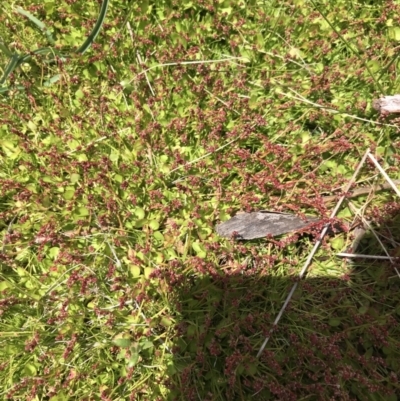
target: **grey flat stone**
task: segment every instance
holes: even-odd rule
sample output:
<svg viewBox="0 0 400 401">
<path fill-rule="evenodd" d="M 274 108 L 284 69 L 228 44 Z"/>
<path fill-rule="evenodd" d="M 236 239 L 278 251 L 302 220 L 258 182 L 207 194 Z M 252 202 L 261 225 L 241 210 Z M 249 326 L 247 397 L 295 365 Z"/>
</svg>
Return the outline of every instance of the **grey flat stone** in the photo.
<svg viewBox="0 0 400 401">
<path fill-rule="evenodd" d="M 262 210 L 262 211 L 247 213 L 241 213 L 222 223 L 216 226 L 217 233 L 221 236 L 230 238 L 234 235 L 236 239 L 243 239 L 248 240 L 266 237 L 268 235 L 277 236 L 304 228 L 311 224 L 320 221 L 320 219 L 316 217 L 311 217 L 307 216 L 306 220 L 303 219 L 293 214 L 266 211 Z"/>
</svg>

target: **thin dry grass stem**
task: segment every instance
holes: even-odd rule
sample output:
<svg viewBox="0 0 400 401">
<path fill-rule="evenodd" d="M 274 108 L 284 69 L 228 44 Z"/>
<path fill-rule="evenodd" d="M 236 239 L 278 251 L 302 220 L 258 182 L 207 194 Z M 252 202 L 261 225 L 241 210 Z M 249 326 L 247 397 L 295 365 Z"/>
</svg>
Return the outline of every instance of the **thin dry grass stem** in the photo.
<svg viewBox="0 0 400 401">
<path fill-rule="evenodd" d="M 371 259 L 384 260 L 388 260 L 393 261 L 391 260 L 400 259 L 397 257 L 386 256 L 378 255 L 374 255 L 360 254 L 352 253 L 340 252 L 342 253 L 337 253 L 336 256 L 346 258 L 358 258 Z"/>
<path fill-rule="evenodd" d="M 170 171 L 168 174 L 170 174 L 176 171 L 193 164 L 219 151 L 220 151 L 230 145 L 241 138 L 240 134 L 238 137 L 233 139 L 215 150 L 204 155 L 198 158 L 193 160 Z"/>
<path fill-rule="evenodd" d="M 77 267 L 83 267 L 88 270 L 95 276 L 96 274 L 91 268 L 83 264 L 76 264 L 61 274 L 60 276 L 52 286 L 47 290 L 43 296 L 44 298 L 58 287 L 69 280 L 68 279 L 67 277 L 65 280 L 62 280 L 64 276 L 66 276 L 69 272 L 73 270 Z"/>
<path fill-rule="evenodd" d="M 375 166 L 383 176 L 386 180 L 390 186 L 394 190 L 396 194 L 400 197 L 400 192 L 395 183 L 387 174 L 385 171 L 376 159 L 371 153 L 368 153 L 368 156 Z M 378 242 L 381 246 L 383 250 L 392 264 L 394 263 L 394 258 L 389 255 L 389 253 L 376 232 L 366 219 L 362 216 L 361 217 L 364 225 L 368 227 Z M 400 278 L 400 273 L 396 267 L 394 267 L 395 271 Z"/>
<path fill-rule="evenodd" d="M 302 64 L 290 58 L 281 55 L 266 51 L 264 51 L 260 49 L 259 51 L 260 53 L 268 55 L 274 58 L 278 58 L 287 62 L 287 61 L 292 63 L 300 67 L 305 69 L 311 76 L 313 72 L 310 67 L 301 56 L 299 51 L 297 55 L 296 56 L 304 63 Z M 271 30 L 267 30 L 278 37 L 286 44 L 286 48 L 289 48 L 294 49 L 294 46 L 293 46 L 283 37 L 277 32 Z M 245 43 L 249 44 L 250 43 L 243 38 L 242 38 L 245 42 Z"/>
<path fill-rule="evenodd" d="M 121 261 L 118 258 L 114 249 L 114 248 L 107 239 L 106 236 L 104 239 L 107 244 L 109 247 L 114 257 L 114 261 L 115 261 L 117 267 L 120 268 L 122 265 Z"/>
<path fill-rule="evenodd" d="M 384 252 L 387 256 L 392 264 L 394 264 L 394 258 L 389 255 L 389 253 L 384 245 L 380 239 L 379 236 L 373 228 L 367 221 L 363 219 L 363 223 L 367 225 L 367 226 L 374 236 L 378 242 L 381 246 Z M 400 278 L 400 273 L 399 271 L 395 266 L 394 269 L 396 272 L 399 278 Z"/>
<path fill-rule="evenodd" d="M 211 96 L 215 98 L 230 110 L 237 114 L 238 115 L 240 115 L 240 113 L 234 109 L 231 108 L 227 103 L 217 96 L 215 95 L 211 92 L 205 88 L 205 91 Z"/>
<path fill-rule="evenodd" d="M 322 230 L 319 238 L 316 242 L 307 259 L 304 264 L 302 269 L 298 277 L 298 281 L 294 284 L 287 297 L 283 305 L 274 322 L 269 334 L 264 341 L 257 354 L 257 358 L 260 357 L 268 342 L 274 329 L 279 322 L 297 287 L 299 282 L 304 276 L 315 254 L 322 242 L 323 237 L 325 236 L 330 226 L 329 222 Z M 345 193 L 349 192 L 366 160 L 371 150 L 367 149 L 352 177 L 344 190 L 344 194 Z M 331 219 L 335 217 L 346 197 L 345 195 L 341 196 L 332 212 L 330 217 Z"/>
<path fill-rule="evenodd" d="M 127 98 L 125 94 L 126 93 L 122 93 L 122 96 L 126 107 L 130 106 L 128 104 Z M 110 67 L 113 73 L 116 74 L 117 72 L 115 68 L 114 68 L 112 64 L 110 64 Z"/>
<path fill-rule="evenodd" d="M 154 97 L 155 95 L 155 93 L 153 89 L 149 80 L 147 72 L 144 73 L 146 80 L 146 81 L 151 92 Z M 139 64 L 142 65 L 143 65 L 143 62 L 141 56 L 139 52 L 137 52 L 137 59 Z"/>
<path fill-rule="evenodd" d="M 354 237 L 350 248 L 353 253 L 355 253 L 359 246 L 367 231 L 366 227 L 364 225 L 359 226 L 361 225 L 355 227 L 354 232 Z M 366 205 L 364 205 L 360 208 L 357 210 L 355 206 L 354 206 L 352 202 L 348 202 L 348 206 L 350 209 L 355 215 L 355 217 L 352 223 L 353 224 L 354 224 L 357 217 L 358 216 L 363 216 Z"/>
<path fill-rule="evenodd" d="M 85 253 L 81 255 L 84 256 L 88 256 L 86 257 L 95 256 L 100 256 L 104 257 L 112 262 L 115 262 L 115 260 L 109 256 L 104 254 L 105 253 L 96 252 L 93 252 L 89 253 Z M 100 233 L 103 235 L 104 235 L 104 233 Z"/>
<path fill-rule="evenodd" d="M 390 127 L 398 128 L 398 126 L 393 124 L 389 124 L 383 123 L 376 121 L 363 118 L 353 115 L 339 111 L 330 107 L 318 104 L 307 99 L 293 89 L 291 88 L 287 88 L 297 96 L 282 92 L 282 94 L 286 96 L 300 101 L 311 105 L 317 108 L 323 109 L 330 113 L 335 114 L 340 114 L 344 116 L 344 117 L 348 117 L 357 120 L 370 123 L 372 124 L 385 126 Z M 278 82 L 277 83 L 283 87 L 285 86 Z"/>
<path fill-rule="evenodd" d="M 385 190 L 392 188 L 392 185 L 388 183 L 383 183 L 385 184 L 373 184 L 367 187 L 364 187 L 356 189 L 352 191 L 351 196 L 353 198 L 362 195 L 366 195 L 372 192 L 382 191 Z M 400 185 L 400 179 L 395 179 L 391 181 L 396 185 Z M 357 185 L 364 182 L 371 180 L 369 179 L 364 179 L 366 180 L 361 180 L 356 183 Z M 336 192 L 337 191 L 342 189 L 340 188 L 336 188 L 332 190 L 332 192 Z M 370 178 L 376 178 L 376 176 L 375 176 Z M 329 197 L 324 198 L 328 200 Z"/>
<path fill-rule="evenodd" d="M 183 65 L 190 65 L 207 64 L 218 63 L 227 62 L 231 62 L 234 60 L 241 60 L 245 62 L 249 61 L 248 60 L 247 58 L 241 57 L 230 57 L 221 59 L 214 60 L 210 60 L 188 61 L 174 62 L 159 64 L 155 65 L 146 69 L 139 73 L 127 83 L 131 84 L 138 76 L 145 74 L 150 71 L 157 68 L 161 68 L 165 67 Z"/>
<path fill-rule="evenodd" d="M 126 25 L 129 35 L 131 39 L 132 43 L 134 43 L 133 32 L 130 24 L 129 21 L 128 21 Z"/>
<path fill-rule="evenodd" d="M 400 197 L 400 191 L 396 186 L 394 181 L 389 177 L 385 171 L 378 162 L 374 156 L 370 153 L 369 152 L 369 157 L 376 167 L 380 172 L 399 197 Z"/>
<path fill-rule="evenodd" d="M 300 67 L 305 69 L 311 76 L 312 74 L 312 70 L 311 70 L 309 65 L 305 62 L 303 58 L 300 57 L 300 58 L 303 62 L 303 64 L 299 63 L 298 62 L 294 60 L 281 55 L 266 51 L 261 51 L 261 53 L 269 55 L 269 56 L 279 58 L 285 61 L 291 62 L 292 63 Z M 289 44 L 285 41 L 289 46 L 291 45 Z M 277 36 L 281 37 L 280 35 Z"/>
<path fill-rule="evenodd" d="M 170 353 L 172 353 L 172 351 L 168 346 L 166 342 L 162 340 L 161 336 L 159 336 L 153 328 L 151 328 L 151 332 L 155 335 L 159 342 L 164 345 L 165 350 L 166 350 Z M 142 308 L 136 300 L 134 300 L 134 304 L 135 304 L 137 310 L 142 318 L 147 322 L 148 320 L 142 310 Z"/>
<path fill-rule="evenodd" d="M 100 142 L 108 138 L 106 137 L 108 136 L 104 136 L 99 138 L 95 140 L 94 140 L 86 145 L 86 147 L 89 147 L 94 144 L 98 142 Z M 77 150 L 78 149 L 73 149 L 75 150 L 72 150 L 68 152 L 66 152 L 67 155 L 72 154 L 76 152 Z"/>
<path fill-rule="evenodd" d="M 117 255 L 114 248 L 108 240 L 107 238 L 107 234 L 105 234 L 104 239 L 104 240 L 108 246 L 113 255 L 115 264 L 116 264 L 117 268 L 121 268 L 122 264 Z M 96 214 L 94 214 L 96 218 L 96 223 L 98 227 L 102 230 L 102 227 L 100 223 Z"/>
<path fill-rule="evenodd" d="M 376 239 L 380 245 L 386 255 L 386 258 L 393 264 L 395 258 L 391 257 L 388 251 L 380 239 L 379 236 L 372 226 L 364 216 L 360 215 L 359 216 L 361 219 L 364 226 L 365 227 L 369 229 Z M 371 255 L 371 258 L 382 259 L 377 255 Z M 395 271 L 400 278 L 400 273 L 396 267 L 394 267 Z M 358 212 L 359 211 L 354 211 L 357 216 Z"/>
<path fill-rule="evenodd" d="M 101 307 L 100 310 L 111 310 L 116 309 L 121 307 L 120 303 L 117 303 L 107 307 Z M 125 305 L 131 305 L 135 302 L 131 300 L 129 300 L 124 302 Z M 137 326 L 148 326 L 148 324 L 134 324 Z"/>
<path fill-rule="evenodd" d="M 333 114 L 340 114 L 344 116 L 344 117 L 348 117 L 357 120 L 370 123 L 372 124 L 385 126 L 398 128 L 396 125 L 383 123 L 376 121 L 363 118 L 353 115 L 346 113 L 344 113 L 338 110 L 312 102 L 302 96 L 295 91 L 291 88 L 287 88 L 291 91 L 297 94 L 300 97 L 292 96 L 285 94 L 285 95 L 312 105 L 316 107 L 321 108 Z"/>
<path fill-rule="evenodd" d="M 144 74 L 146 75 L 146 80 L 148 81 L 146 73 L 156 68 L 171 67 L 179 65 L 188 65 L 205 64 L 220 63 L 233 62 L 233 60 L 241 60 L 248 63 L 248 59 L 244 57 L 228 57 L 223 59 L 214 60 L 210 60 L 188 61 L 179 61 L 170 63 L 158 64 L 148 68 L 138 73 L 135 77 L 128 81 L 128 84 L 130 84 L 138 77 Z M 123 89 L 121 89 L 118 94 L 123 93 Z M 235 64 L 240 66 L 240 64 L 234 63 Z M 153 96 L 154 94 L 152 90 Z"/>
<path fill-rule="evenodd" d="M 146 71 L 144 71 L 146 81 L 153 96 L 155 96 L 155 93 L 153 89 L 149 79 Z M 128 20 L 127 25 L 127 29 L 129 33 L 130 39 L 131 37 L 132 44 L 134 44 L 134 41 L 133 32 L 130 24 Z M 137 54 L 137 59 L 139 64 L 141 65 L 143 64 L 140 53 L 138 51 Z M 154 120 L 154 115 L 153 118 Z"/>
</svg>

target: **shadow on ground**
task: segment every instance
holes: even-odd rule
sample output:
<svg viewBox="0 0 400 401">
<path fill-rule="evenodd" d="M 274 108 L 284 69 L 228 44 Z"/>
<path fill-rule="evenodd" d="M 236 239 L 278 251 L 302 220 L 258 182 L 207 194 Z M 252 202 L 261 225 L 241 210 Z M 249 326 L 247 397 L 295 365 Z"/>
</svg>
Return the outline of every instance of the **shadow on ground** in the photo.
<svg viewBox="0 0 400 401">
<path fill-rule="evenodd" d="M 284 278 L 276 276 L 273 268 L 263 276 L 251 264 L 236 273 L 221 262 L 222 272 L 205 274 L 203 278 L 189 279 L 176 291 L 176 305 L 180 336 L 175 340 L 174 363 L 170 367 L 169 385 L 171 389 L 170 399 L 211 401 L 218 400 L 400 400 L 400 386 L 398 382 L 400 369 L 400 279 L 389 262 L 356 259 L 353 263 L 338 259 L 329 262 L 317 257 L 309 269 L 309 275 L 299 285 L 277 328 L 259 359 L 256 355 L 295 280 L 295 276 Z M 367 234 L 358 249 L 360 253 L 382 254 L 374 239 Z M 334 277 L 329 275 L 329 263 L 341 267 L 343 271 Z M 383 223 L 380 235 L 388 237 L 388 226 Z M 396 244 L 392 236 L 388 246 L 394 252 Z M 318 276 L 318 269 L 325 267 L 326 277 Z M 396 220 L 391 220 L 389 231 L 397 228 Z"/>
</svg>

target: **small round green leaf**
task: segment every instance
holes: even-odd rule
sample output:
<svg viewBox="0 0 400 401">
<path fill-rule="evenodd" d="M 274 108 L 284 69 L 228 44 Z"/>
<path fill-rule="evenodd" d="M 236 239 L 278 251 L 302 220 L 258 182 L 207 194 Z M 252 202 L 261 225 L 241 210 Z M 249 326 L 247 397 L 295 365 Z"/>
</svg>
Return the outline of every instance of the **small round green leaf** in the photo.
<svg viewBox="0 0 400 401">
<path fill-rule="evenodd" d="M 335 327 L 339 326 L 341 324 L 341 320 L 337 318 L 331 318 L 328 323 L 330 326 Z"/>
<path fill-rule="evenodd" d="M 117 346 L 123 348 L 128 348 L 131 344 L 131 340 L 126 338 L 117 338 L 113 340 L 113 343 Z"/>
</svg>

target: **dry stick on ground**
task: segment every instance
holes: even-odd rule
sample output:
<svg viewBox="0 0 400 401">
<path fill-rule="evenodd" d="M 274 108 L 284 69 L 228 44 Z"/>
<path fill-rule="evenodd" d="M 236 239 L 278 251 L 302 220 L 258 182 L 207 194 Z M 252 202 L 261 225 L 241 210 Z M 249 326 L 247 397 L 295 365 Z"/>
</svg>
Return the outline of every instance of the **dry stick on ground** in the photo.
<svg viewBox="0 0 400 401">
<path fill-rule="evenodd" d="M 362 195 L 366 195 L 370 193 L 371 192 L 375 192 L 387 190 L 394 187 L 389 183 L 387 182 L 388 183 L 381 184 L 377 184 L 370 186 L 359 188 L 349 192 L 351 193 L 346 197 L 351 198 L 355 198 Z M 337 199 L 337 195 L 331 195 L 333 196 L 329 196 L 323 197 L 324 202 L 327 203 L 332 202 Z M 392 182 L 396 185 L 400 185 L 400 179 L 396 179 L 398 180 L 392 180 Z"/>
<path fill-rule="evenodd" d="M 294 284 L 285 301 L 279 313 L 274 322 L 269 334 L 264 341 L 257 354 L 257 359 L 261 355 L 267 344 L 270 338 L 273 331 L 276 327 L 282 316 L 294 293 L 297 288 L 299 282 L 304 276 L 311 262 L 311 261 L 322 242 L 322 240 L 325 235 L 330 227 L 330 224 L 327 224 L 323 229 L 321 233 L 320 237 L 315 244 L 304 265 L 298 277 L 298 281 Z M 358 175 L 366 160 L 369 155 L 370 151 L 368 148 L 357 168 L 345 189 L 344 192 L 347 193 L 355 182 Z M 330 218 L 333 219 L 336 215 L 346 197 L 345 195 L 342 195 L 339 200 L 331 214 Z"/>
<path fill-rule="evenodd" d="M 400 192 L 398 188 L 396 186 L 393 180 L 389 177 L 385 171 L 378 162 L 373 155 L 369 153 L 368 156 L 375 165 L 376 167 L 386 180 L 387 182 L 390 186 L 396 193 L 400 198 Z"/>
</svg>

